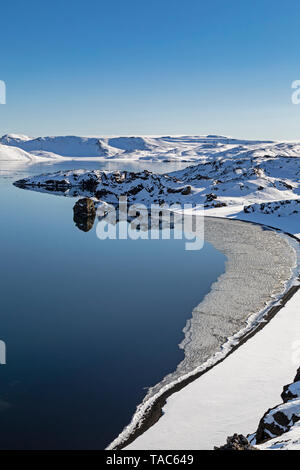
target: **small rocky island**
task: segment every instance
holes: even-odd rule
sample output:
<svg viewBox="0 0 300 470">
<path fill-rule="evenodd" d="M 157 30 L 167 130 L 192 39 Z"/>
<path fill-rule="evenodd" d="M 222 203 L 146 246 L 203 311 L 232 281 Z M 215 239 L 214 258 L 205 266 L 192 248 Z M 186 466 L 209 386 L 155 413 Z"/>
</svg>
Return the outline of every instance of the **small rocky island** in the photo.
<svg viewBox="0 0 300 470">
<path fill-rule="evenodd" d="M 117 203 L 120 196 L 126 196 L 129 202 L 164 204 L 187 204 L 202 205 L 207 209 L 224 209 L 237 207 L 238 211 L 242 210 L 246 214 L 256 213 L 273 214 L 279 217 L 294 215 L 300 212 L 299 184 L 300 176 L 300 159 L 293 156 L 257 154 L 242 151 L 237 159 L 225 153 L 221 156 L 212 154 L 201 158 L 197 164 L 178 171 L 174 171 L 167 174 L 154 173 L 146 170 L 137 172 L 127 171 L 119 171 L 111 172 L 96 170 L 82 170 L 60 171 L 21 179 L 15 183 L 18 187 L 31 189 L 39 191 L 53 192 L 60 195 L 90 197 L 110 203 Z"/>
</svg>

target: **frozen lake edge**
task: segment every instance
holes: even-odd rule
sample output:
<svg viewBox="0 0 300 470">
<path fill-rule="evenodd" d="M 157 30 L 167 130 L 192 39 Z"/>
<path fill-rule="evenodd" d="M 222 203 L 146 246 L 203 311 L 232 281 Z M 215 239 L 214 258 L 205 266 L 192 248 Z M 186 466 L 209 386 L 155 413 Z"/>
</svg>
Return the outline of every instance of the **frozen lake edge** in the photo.
<svg viewBox="0 0 300 470">
<path fill-rule="evenodd" d="M 167 398 L 201 376 L 223 360 L 268 323 L 293 295 L 299 287 L 297 282 L 298 272 L 298 263 L 296 251 L 299 243 L 296 237 L 268 226 L 243 221 L 220 218 L 205 217 L 205 239 L 227 256 L 226 271 L 212 287 L 211 291 L 195 309 L 184 331 L 186 336 L 182 346 L 185 350 L 185 358 L 174 373 L 168 375 L 165 379 L 150 390 L 142 404 L 138 408 L 131 422 L 107 449 L 120 449 L 127 446 L 159 420 Z M 227 315 L 219 315 L 225 308 Z M 228 230 L 232 235 L 228 238 Z"/>
</svg>

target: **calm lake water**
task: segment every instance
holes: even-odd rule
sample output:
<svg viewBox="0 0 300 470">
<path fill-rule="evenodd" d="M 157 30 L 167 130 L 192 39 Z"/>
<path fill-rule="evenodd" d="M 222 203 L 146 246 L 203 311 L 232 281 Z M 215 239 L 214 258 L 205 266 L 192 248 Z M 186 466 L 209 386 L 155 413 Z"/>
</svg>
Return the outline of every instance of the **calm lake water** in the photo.
<svg viewBox="0 0 300 470">
<path fill-rule="evenodd" d="M 0 165 L 0 214 L 1 218 L 0 247 L 1 260 L 0 337 L 7 344 L 7 364 L 0 366 L 0 397 L 1 449 L 101 449 L 108 445 L 129 422 L 136 407 L 143 399 L 146 387 L 156 384 L 168 373 L 174 370 L 183 357 L 183 352 L 177 347 L 183 338 L 182 330 L 193 309 L 209 291 L 211 285 L 224 270 L 225 257 L 206 242 L 201 251 L 184 251 L 184 240 L 98 240 L 94 228 L 86 234 L 74 225 L 72 209 L 76 199 L 61 197 L 18 189 L 12 185 L 13 181 L 29 174 L 71 168 L 142 169 L 136 165 L 112 164 L 62 164 L 54 166 L 11 167 Z M 153 164 L 146 167 L 157 171 Z M 160 163 L 159 170 L 166 171 Z"/>
</svg>

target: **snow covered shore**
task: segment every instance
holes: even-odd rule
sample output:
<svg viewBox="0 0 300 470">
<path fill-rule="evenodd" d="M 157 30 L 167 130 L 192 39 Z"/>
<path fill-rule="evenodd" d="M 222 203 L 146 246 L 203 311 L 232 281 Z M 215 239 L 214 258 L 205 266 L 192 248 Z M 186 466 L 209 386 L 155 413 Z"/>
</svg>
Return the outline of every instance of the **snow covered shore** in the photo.
<svg viewBox="0 0 300 470">
<path fill-rule="evenodd" d="M 295 351 L 293 347 L 299 341 L 300 321 L 299 309 L 300 295 L 299 290 L 286 305 L 263 330 L 259 331 L 252 339 L 244 344 L 224 361 L 168 399 L 162 418 L 144 434 L 134 441 L 127 449 L 211 449 L 226 442 L 227 436 L 237 432 L 245 435 L 256 430 L 260 419 L 271 406 L 275 406 L 279 403 L 283 385 L 292 382 L 298 367 L 293 359 Z M 286 436 L 282 436 L 276 440 L 283 441 Z"/>
<path fill-rule="evenodd" d="M 261 419 L 269 408 L 275 407 L 275 413 L 280 406 L 280 396 L 284 385 L 292 382 L 300 362 L 300 309 L 300 290 L 287 302 L 271 321 L 248 342 L 241 346 L 223 362 L 219 364 L 195 381 L 168 398 L 163 410 L 163 416 L 154 426 L 127 446 L 125 450 L 152 449 L 212 449 L 223 444 L 228 436 L 237 432 L 246 435 L 256 430 Z M 294 402 L 290 402 L 287 407 L 287 419 L 290 423 L 281 436 L 272 438 L 256 446 L 261 450 L 300 450 L 300 412 L 297 406 L 298 394 Z M 299 219 L 296 215 L 279 218 L 273 214 L 267 215 L 251 213 L 250 217 L 256 222 L 280 226 L 299 237 Z M 224 217 L 233 215 L 222 208 L 206 211 L 213 215 L 222 212 Z M 245 220 L 249 220 L 249 214 L 243 214 Z M 296 281 L 295 286 L 300 284 Z"/>
<path fill-rule="evenodd" d="M 139 437 L 140 433 L 147 429 L 150 422 L 161 417 L 157 410 L 172 398 L 172 393 L 178 394 L 185 393 L 183 387 L 196 378 L 196 382 L 201 381 L 203 373 L 222 360 L 232 351 L 276 314 L 280 306 L 279 300 L 291 285 L 283 282 L 280 288 L 277 282 L 270 286 L 269 281 L 283 279 L 275 265 L 281 260 L 281 266 L 290 269 L 296 265 L 295 251 L 285 238 L 279 237 L 276 232 L 264 231 L 261 226 L 234 221 L 229 222 L 221 219 L 208 218 L 205 222 L 205 238 L 227 256 L 226 271 L 212 287 L 211 291 L 199 305 L 194 309 L 185 329 L 185 339 L 181 345 L 185 352 L 185 358 L 174 373 L 168 375 L 165 379 L 150 390 L 129 425 L 111 445 L 110 450 L 129 443 L 128 449 L 158 449 L 165 448 L 182 449 L 172 443 L 173 436 L 166 447 L 158 447 L 160 432 L 156 429 L 163 417 L 154 426 L 154 435 L 158 438 L 148 447 L 143 447 L 147 442 L 147 435 L 152 435 L 151 428 Z M 292 256 L 288 262 L 286 247 Z M 289 275 L 285 279 L 291 279 L 291 270 Z M 186 449 L 193 448 L 186 445 Z M 188 406 L 192 406 L 190 400 Z M 136 441 L 130 442 L 137 437 Z"/>
</svg>

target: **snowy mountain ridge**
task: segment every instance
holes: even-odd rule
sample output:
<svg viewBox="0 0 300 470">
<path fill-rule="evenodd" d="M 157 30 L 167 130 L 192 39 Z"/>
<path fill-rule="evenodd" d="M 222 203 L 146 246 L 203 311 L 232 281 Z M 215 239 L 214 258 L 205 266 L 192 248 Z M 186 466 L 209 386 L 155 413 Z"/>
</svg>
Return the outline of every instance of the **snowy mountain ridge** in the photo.
<svg viewBox="0 0 300 470">
<path fill-rule="evenodd" d="M 300 155 L 300 142 L 283 142 L 235 139 L 230 137 L 213 135 L 199 136 L 125 136 L 103 137 L 56 136 L 34 138 L 22 135 L 8 134 L 0 137 L 0 155 L 4 154 L 7 147 L 23 150 L 31 155 L 30 160 L 41 161 L 48 159 L 82 159 L 89 158 L 125 160 L 170 161 L 197 161 L 213 158 L 219 158 L 262 157 L 266 155 L 271 157 L 284 156 L 296 157 Z M 9 159 L 14 160 L 14 152 L 12 151 L 8 154 Z M 29 159 L 25 154 L 24 161 Z"/>
</svg>

